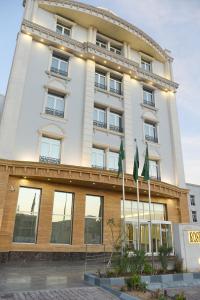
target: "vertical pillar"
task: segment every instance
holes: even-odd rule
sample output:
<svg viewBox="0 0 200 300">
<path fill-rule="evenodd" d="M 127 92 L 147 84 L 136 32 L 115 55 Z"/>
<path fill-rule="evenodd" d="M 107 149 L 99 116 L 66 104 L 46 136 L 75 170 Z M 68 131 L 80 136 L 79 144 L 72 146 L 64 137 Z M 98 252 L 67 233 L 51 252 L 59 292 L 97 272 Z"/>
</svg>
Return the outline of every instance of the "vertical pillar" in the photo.
<svg viewBox="0 0 200 300">
<path fill-rule="evenodd" d="M 82 248 L 84 244 L 84 233 L 85 215 L 85 194 L 84 192 L 80 190 L 81 191 L 76 191 L 76 195 L 74 204 L 73 223 L 73 230 L 72 245 L 75 246 L 81 245 Z"/>
<path fill-rule="evenodd" d="M 92 148 L 93 126 L 93 120 L 94 98 L 94 94 L 95 72 L 95 62 L 91 60 L 87 60 L 86 62 L 86 66 L 85 87 L 85 101 L 84 105 L 83 122 L 82 146 L 82 165 L 85 166 L 90 167 L 91 165 L 91 152 Z"/>
<path fill-rule="evenodd" d="M 124 75 L 123 81 L 124 85 L 124 126 L 125 142 L 125 146 L 126 160 L 125 167 L 126 173 L 132 174 L 133 163 L 134 147 L 134 138 L 133 125 L 133 121 L 132 100 L 133 100 L 131 96 L 131 80 L 129 75 L 125 74 Z"/>
</svg>

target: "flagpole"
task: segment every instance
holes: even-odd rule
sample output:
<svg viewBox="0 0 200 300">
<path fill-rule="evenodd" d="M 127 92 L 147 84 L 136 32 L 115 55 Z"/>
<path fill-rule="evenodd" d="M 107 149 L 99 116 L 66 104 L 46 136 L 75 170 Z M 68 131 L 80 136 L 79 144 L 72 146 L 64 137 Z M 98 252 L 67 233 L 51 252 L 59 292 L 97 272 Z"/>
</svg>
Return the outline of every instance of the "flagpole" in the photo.
<svg viewBox="0 0 200 300">
<path fill-rule="evenodd" d="M 122 190 L 123 206 L 123 236 L 122 251 L 122 255 L 124 254 L 125 250 L 125 243 L 126 229 L 125 214 L 125 187 L 124 172 L 124 159 L 122 162 Z"/>
<path fill-rule="evenodd" d="M 137 238 L 137 249 L 140 250 L 140 222 L 139 207 L 139 201 L 140 203 L 139 194 L 139 184 L 138 179 L 136 183 L 137 185 L 137 207 L 138 219 L 138 223 Z"/>
<path fill-rule="evenodd" d="M 151 209 L 151 193 L 150 178 L 148 181 L 148 185 L 149 201 L 149 212 L 150 228 L 150 240 L 151 246 L 152 262 L 152 271 L 153 273 L 154 263 L 154 256 L 153 247 L 152 232 L 152 224 Z"/>
</svg>

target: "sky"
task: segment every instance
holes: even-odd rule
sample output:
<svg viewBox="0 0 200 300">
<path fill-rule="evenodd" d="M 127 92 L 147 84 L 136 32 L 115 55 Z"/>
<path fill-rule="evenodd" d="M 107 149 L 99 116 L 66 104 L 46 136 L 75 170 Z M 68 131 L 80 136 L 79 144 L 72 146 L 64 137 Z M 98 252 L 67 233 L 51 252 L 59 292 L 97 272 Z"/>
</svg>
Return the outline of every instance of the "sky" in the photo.
<svg viewBox="0 0 200 300">
<path fill-rule="evenodd" d="M 149 35 L 164 48 L 169 49 L 172 53 L 174 60 L 173 68 L 175 81 L 180 84 L 177 94 L 177 102 L 180 124 L 184 163 L 186 181 L 195 184 L 200 184 L 200 81 L 200 0 L 117 0 L 82 0 L 82 2 L 110 9 L 119 16 L 138 27 Z M 22 0 L 1 0 L 0 19 L 0 93 L 5 94 L 8 79 L 15 47 L 16 37 L 19 30 L 23 13 Z"/>
</svg>

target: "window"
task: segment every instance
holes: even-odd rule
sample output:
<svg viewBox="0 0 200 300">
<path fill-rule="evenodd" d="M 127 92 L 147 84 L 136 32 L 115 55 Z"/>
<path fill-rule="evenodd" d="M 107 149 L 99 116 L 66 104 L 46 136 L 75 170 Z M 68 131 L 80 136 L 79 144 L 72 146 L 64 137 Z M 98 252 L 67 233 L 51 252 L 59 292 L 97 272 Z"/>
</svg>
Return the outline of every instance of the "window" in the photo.
<svg viewBox="0 0 200 300">
<path fill-rule="evenodd" d="M 55 192 L 54 195 L 54 203 L 53 207 L 52 224 L 51 243 L 67 244 L 71 244 L 72 234 L 72 222 L 73 200 L 73 195 L 72 193 L 60 192 Z"/>
<path fill-rule="evenodd" d="M 107 127 L 106 120 L 106 113 L 104 109 L 96 108 L 94 108 L 93 117 L 93 124 L 98 127 L 105 128 Z"/>
<path fill-rule="evenodd" d="M 146 71 L 151 72 L 152 71 L 152 67 L 151 62 L 143 59 L 141 61 L 141 65 L 142 69 L 144 69 Z"/>
<path fill-rule="evenodd" d="M 57 117 L 64 118 L 64 111 L 65 105 L 64 96 L 56 95 L 58 94 L 48 93 L 46 109 L 45 107 L 45 113 L 51 115 L 53 115 Z"/>
<path fill-rule="evenodd" d="M 122 95 L 122 80 L 118 78 L 111 74 L 110 79 L 110 91 L 117 94 Z"/>
<path fill-rule="evenodd" d="M 105 166 L 105 154 L 103 149 L 94 148 L 93 146 L 92 151 L 92 167 L 94 168 L 98 168 L 103 169 Z"/>
<path fill-rule="evenodd" d="M 147 105 L 155 107 L 155 104 L 154 95 L 153 91 L 146 88 L 143 88 L 143 103 Z"/>
<path fill-rule="evenodd" d="M 95 74 L 95 86 L 102 89 L 106 90 L 107 89 L 106 80 L 106 74 L 100 71 L 96 71 Z"/>
<path fill-rule="evenodd" d="M 61 140 L 51 138 L 43 136 L 42 139 L 41 143 L 41 147 L 40 162 L 48 163 L 52 163 L 59 164 L 60 162 L 60 156 Z"/>
<path fill-rule="evenodd" d="M 107 42 L 99 38 L 97 38 L 96 41 L 96 45 L 102 48 L 107 49 Z"/>
<path fill-rule="evenodd" d="M 41 191 L 40 189 L 20 187 L 19 192 L 17 207 L 15 221 L 13 238 L 13 242 L 22 243 L 36 243 L 37 235 L 37 229 L 39 210 L 40 203 Z"/>
<path fill-rule="evenodd" d="M 52 60 L 51 68 L 51 72 L 62 75 L 63 76 L 67 77 L 68 75 L 68 68 L 69 58 L 59 55 L 60 54 L 53 53 Z"/>
<path fill-rule="evenodd" d="M 110 112 L 109 119 L 109 126 L 110 130 L 112 130 L 118 132 L 123 132 L 122 125 L 122 116 L 120 114 L 112 112 Z"/>
<path fill-rule="evenodd" d="M 113 171 L 117 171 L 118 169 L 118 165 L 119 153 L 113 152 L 111 150 L 108 154 L 108 169 Z"/>
<path fill-rule="evenodd" d="M 149 160 L 149 166 L 150 178 L 152 179 L 161 180 L 160 175 L 160 173 L 159 162 L 155 160 Z"/>
<path fill-rule="evenodd" d="M 121 55 L 122 53 L 122 52 L 121 48 L 119 48 L 114 45 L 110 45 L 110 51 L 116 54 Z"/>
<path fill-rule="evenodd" d="M 197 221 L 197 212 L 196 211 L 192 211 L 192 220 L 195 224 Z"/>
<path fill-rule="evenodd" d="M 155 142 L 153 143 L 158 143 L 157 131 L 157 127 L 156 124 L 150 123 L 149 122 L 145 122 L 144 125 L 145 135 L 145 139 L 148 141 Z"/>
<path fill-rule="evenodd" d="M 94 196 L 86 195 L 85 214 L 85 244 L 101 244 L 103 239 L 102 234 L 102 229 L 103 221 L 102 223 L 103 211 L 103 201 L 102 197 L 98 196 Z"/>
<path fill-rule="evenodd" d="M 190 200 L 191 206 L 195 206 L 195 196 L 194 195 L 190 195 Z"/>
<path fill-rule="evenodd" d="M 71 26 L 65 26 L 59 23 L 58 23 L 56 28 L 56 32 L 59 34 L 66 36 L 70 36 L 71 34 Z"/>
</svg>

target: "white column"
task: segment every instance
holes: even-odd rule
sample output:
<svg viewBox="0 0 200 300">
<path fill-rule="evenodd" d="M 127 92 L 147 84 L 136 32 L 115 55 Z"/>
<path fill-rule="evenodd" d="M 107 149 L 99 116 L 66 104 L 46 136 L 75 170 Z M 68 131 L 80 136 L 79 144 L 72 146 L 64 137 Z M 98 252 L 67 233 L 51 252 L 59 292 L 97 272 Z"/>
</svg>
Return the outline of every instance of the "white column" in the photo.
<svg viewBox="0 0 200 300">
<path fill-rule="evenodd" d="M 126 156 L 125 169 L 126 173 L 132 174 L 134 149 L 134 141 L 133 122 L 132 103 L 133 100 L 131 96 L 131 79 L 129 75 L 125 74 L 124 75 L 123 81 L 124 87 L 124 124 L 125 144 L 125 152 Z"/>
<path fill-rule="evenodd" d="M 14 153 L 13 153 L 15 141 L 18 124 L 20 116 L 20 112 L 23 95 L 26 78 L 27 71 L 29 63 L 30 54 L 32 43 L 32 37 L 21 33 L 18 36 L 13 62 L 9 79 L 5 102 L 1 121 L 0 132 L 0 157 L 7 159 L 14 159 Z"/>
<path fill-rule="evenodd" d="M 82 166 L 85 166 L 90 167 L 91 165 L 91 152 L 92 148 L 93 132 L 93 120 L 94 98 L 94 93 L 95 71 L 95 62 L 90 60 L 87 60 L 86 62 L 85 91 L 84 116 L 83 114 L 83 127 L 82 148 Z"/>
<path fill-rule="evenodd" d="M 88 42 L 95 43 L 96 45 L 96 37 L 97 29 L 92 26 L 91 25 L 88 29 Z"/>
<path fill-rule="evenodd" d="M 33 19 L 34 11 L 36 7 L 37 3 L 37 1 L 33 0 L 26 0 L 25 8 L 24 10 L 24 14 L 23 18 L 27 20 L 32 21 Z"/>
</svg>

